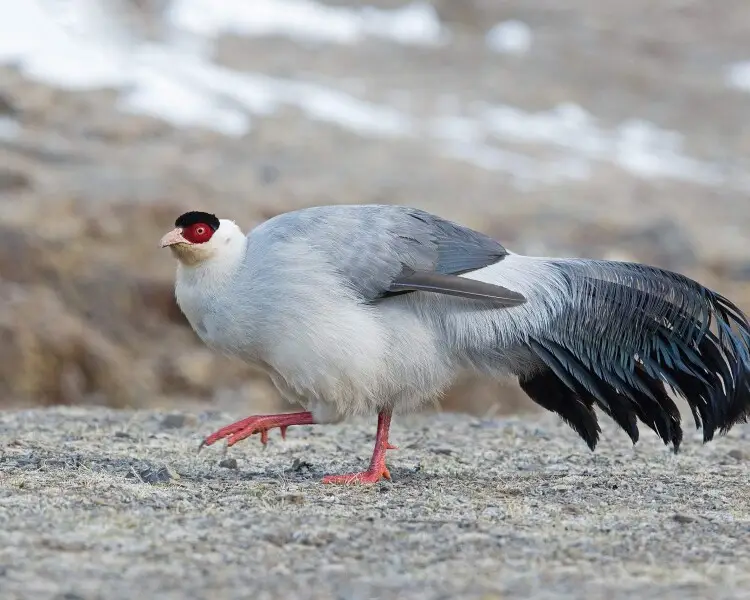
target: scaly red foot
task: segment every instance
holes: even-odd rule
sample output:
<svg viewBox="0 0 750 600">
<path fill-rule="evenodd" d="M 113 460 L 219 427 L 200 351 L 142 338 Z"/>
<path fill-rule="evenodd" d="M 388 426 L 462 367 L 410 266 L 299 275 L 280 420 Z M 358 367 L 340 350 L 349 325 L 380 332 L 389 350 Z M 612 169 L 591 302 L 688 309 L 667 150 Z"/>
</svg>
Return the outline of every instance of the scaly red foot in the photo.
<svg viewBox="0 0 750 600">
<path fill-rule="evenodd" d="M 375 470 L 371 469 L 362 472 L 340 475 L 331 475 L 325 476 L 322 480 L 322 484 L 353 484 L 357 483 L 364 484 L 370 484 L 377 483 L 382 478 L 391 480 L 390 474 L 386 466 L 382 465 L 383 466 Z"/>
<path fill-rule="evenodd" d="M 385 462 L 386 450 L 398 448 L 387 442 L 388 438 L 391 415 L 391 411 L 382 411 L 379 415 L 375 446 L 369 469 L 363 472 L 340 475 L 328 475 L 322 479 L 322 483 L 327 484 L 370 484 L 377 483 L 382 478 L 391 480 L 390 474 Z"/>
<path fill-rule="evenodd" d="M 282 437 L 285 438 L 287 427 L 291 425 L 303 425 L 314 424 L 313 417 L 310 412 L 298 412 L 300 413 L 277 414 L 252 416 L 236 422 L 222 428 L 207 437 L 200 445 L 199 450 L 204 446 L 209 446 L 222 439 L 227 438 L 227 446 L 231 446 L 240 441 L 256 433 L 260 434 L 261 443 L 265 445 L 268 441 L 268 431 L 276 427 L 280 428 Z"/>
</svg>

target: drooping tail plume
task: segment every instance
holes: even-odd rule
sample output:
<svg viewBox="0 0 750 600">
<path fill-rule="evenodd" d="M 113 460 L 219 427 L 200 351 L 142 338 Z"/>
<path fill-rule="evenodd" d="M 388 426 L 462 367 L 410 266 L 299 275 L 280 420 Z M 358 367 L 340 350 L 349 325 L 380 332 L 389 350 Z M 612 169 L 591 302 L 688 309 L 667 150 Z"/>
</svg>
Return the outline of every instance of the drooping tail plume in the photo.
<svg viewBox="0 0 750 600">
<path fill-rule="evenodd" d="M 639 435 L 637 421 L 642 421 L 677 451 L 683 438 L 679 409 L 668 393 L 668 389 L 687 400 L 697 427 L 702 428 L 704 441 L 711 440 L 716 432 L 725 433 L 735 422 L 746 421 L 750 410 L 750 323 L 739 308 L 723 296 L 682 275 L 641 264 L 578 259 L 549 261 L 548 265 L 569 295 L 569 301 L 545 330 L 529 337 L 528 344 L 540 368 L 519 378 L 525 392 L 540 405 L 557 413 L 581 435 L 592 450 L 596 447 L 600 432 L 594 405 L 605 411 L 636 443 Z"/>
</svg>

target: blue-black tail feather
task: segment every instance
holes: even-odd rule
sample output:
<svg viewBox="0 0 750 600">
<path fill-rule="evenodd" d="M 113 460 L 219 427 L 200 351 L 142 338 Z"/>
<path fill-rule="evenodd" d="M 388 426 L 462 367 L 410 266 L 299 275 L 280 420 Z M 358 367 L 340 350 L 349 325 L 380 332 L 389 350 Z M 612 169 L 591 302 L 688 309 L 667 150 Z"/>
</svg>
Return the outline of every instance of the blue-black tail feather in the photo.
<svg viewBox="0 0 750 600">
<path fill-rule="evenodd" d="M 596 447 L 600 432 L 594 408 L 598 407 L 611 417 L 636 444 L 639 436 L 637 421 L 643 422 L 677 452 L 683 437 L 679 410 L 666 388 L 685 399 L 690 407 L 697 429 L 702 427 L 704 443 L 711 440 L 716 432 L 725 433 L 737 422 L 746 421 L 750 410 L 750 324 L 740 309 L 725 297 L 682 275 L 645 265 L 607 261 L 563 260 L 549 263 L 563 281 L 570 296 L 559 316 L 547 330 L 528 339 L 528 347 L 538 360 L 540 369 L 520 377 L 520 385 L 531 398 L 545 408 L 557 413 L 578 432 L 592 450 Z"/>
</svg>

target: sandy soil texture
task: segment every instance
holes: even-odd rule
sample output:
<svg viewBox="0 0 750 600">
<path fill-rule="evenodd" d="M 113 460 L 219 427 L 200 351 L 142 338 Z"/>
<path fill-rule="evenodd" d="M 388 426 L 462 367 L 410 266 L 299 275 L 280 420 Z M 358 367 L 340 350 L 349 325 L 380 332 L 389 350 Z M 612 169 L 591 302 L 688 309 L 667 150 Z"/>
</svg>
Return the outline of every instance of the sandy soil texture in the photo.
<svg viewBox="0 0 750 600">
<path fill-rule="evenodd" d="M 375 422 L 290 430 L 286 443 L 275 434 L 264 451 L 256 439 L 234 446 L 225 457 L 216 447 L 195 455 L 201 437 L 236 416 L 211 412 L 164 413 L 75 407 L 3 413 L 0 418 L 0 593 L 4 600 L 37 599 L 78 600 L 148 598 L 364 599 L 379 598 L 565 599 L 594 598 L 625 599 L 750 598 L 750 498 L 748 490 L 750 426 L 742 426 L 705 446 L 690 432 L 680 454 L 674 455 L 645 430 L 637 447 L 604 422 L 604 441 L 593 455 L 559 420 L 547 415 L 525 419 L 489 420 L 446 414 L 397 419 L 391 439 L 401 448 L 388 458 L 393 480 L 368 488 L 323 486 L 318 481 L 324 474 L 359 468 L 368 460 Z"/>
</svg>

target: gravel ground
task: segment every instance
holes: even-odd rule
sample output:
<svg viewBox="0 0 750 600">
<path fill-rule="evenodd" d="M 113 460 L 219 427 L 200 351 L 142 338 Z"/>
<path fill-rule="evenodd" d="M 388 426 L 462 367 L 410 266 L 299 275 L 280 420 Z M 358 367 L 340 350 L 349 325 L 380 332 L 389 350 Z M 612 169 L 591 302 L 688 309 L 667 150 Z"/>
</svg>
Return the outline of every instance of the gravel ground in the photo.
<svg viewBox="0 0 750 600">
<path fill-rule="evenodd" d="M 3 412 L 0 420 L 0 593 L 3 599 L 238 598 L 528 598 L 750 598 L 750 502 L 748 488 L 750 426 L 742 426 L 704 446 L 697 433 L 689 432 L 681 453 L 674 455 L 646 429 L 636 448 L 606 421 L 601 447 L 593 454 L 553 415 L 487 421 L 455 414 L 416 415 L 397 419 L 390 439 L 401 448 L 389 454 L 393 481 L 366 488 L 322 486 L 321 476 L 366 465 L 374 433 L 374 420 L 355 421 L 348 426 L 302 427 L 291 430 L 285 443 L 275 434 L 264 451 L 256 439 L 236 445 L 223 458 L 221 447 L 195 454 L 201 437 L 237 416 L 215 412 L 171 413 L 74 407 Z"/>
</svg>

